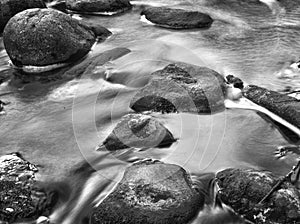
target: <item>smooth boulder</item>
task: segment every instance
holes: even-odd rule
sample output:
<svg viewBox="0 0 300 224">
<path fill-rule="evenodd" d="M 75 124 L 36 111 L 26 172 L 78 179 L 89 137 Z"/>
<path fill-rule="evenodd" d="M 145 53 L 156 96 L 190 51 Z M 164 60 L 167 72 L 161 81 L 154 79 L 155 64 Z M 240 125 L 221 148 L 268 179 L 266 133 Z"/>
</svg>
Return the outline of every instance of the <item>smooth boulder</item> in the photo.
<svg viewBox="0 0 300 224">
<path fill-rule="evenodd" d="M 188 11 L 181 9 L 176 9 L 164 7 L 151 7 L 144 9 L 141 13 L 141 15 L 144 15 L 146 19 L 157 25 L 168 28 L 177 29 L 186 29 L 201 28 L 205 28 L 210 27 L 213 22 L 213 20 L 209 15 L 196 11 Z"/>
<path fill-rule="evenodd" d="M 195 189 L 189 175 L 184 169 L 177 165 L 167 164 L 157 161 L 144 161 L 133 165 L 125 171 L 123 178 L 117 186 L 93 212 L 91 218 L 91 224 L 109 223 L 120 224 L 155 224 L 159 223 L 170 224 L 182 224 L 187 223 L 197 214 L 198 210 L 202 208 L 204 201 L 204 196 Z"/>
<path fill-rule="evenodd" d="M 139 90 L 130 102 L 130 106 L 133 110 L 138 112 L 147 111 L 153 111 L 166 113 L 175 112 L 211 113 L 212 113 L 224 110 L 224 97 L 226 90 L 226 84 L 224 78 L 218 73 L 206 67 L 200 67 L 183 63 L 174 63 L 168 65 L 163 69 L 152 73 L 152 78 L 146 86 Z"/>
<path fill-rule="evenodd" d="M 118 13 L 123 12 L 132 8 L 132 6 L 129 1 L 130 0 L 66 0 L 66 5 L 67 9 L 74 11 L 76 11 L 82 13 L 98 13 L 96 12 L 103 13 Z"/>
<path fill-rule="evenodd" d="M 27 9 L 34 8 L 46 8 L 46 7 L 45 3 L 41 0 L 1 0 L 0 3 L 0 34 L 9 20 L 9 19 L 18 13 L 23 11 Z"/>
<path fill-rule="evenodd" d="M 266 223 L 266 224 L 289 223 L 299 223 L 300 217 L 300 193 L 298 189 L 289 182 L 285 182 L 265 201 L 261 204 L 258 203 L 270 192 L 272 187 L 280 180 L 268 172 L 254 170 L 238 169 L 227 169 L 217 173 L 217 183 L 220 189 L 219 191 L 219 195 L 222 201 L 234 209 L 234 211 L 251 221 L 258 224 Z"/>
<path fill-rule="evenodd" d="M 176 141 L 170 131 L 166 127 L 153 117 L 149 115 L 139 114 L 130 114 L 122 117 L 120 122 L 116 126 L 111 133 L 98 148 L 98 150 L 102 150 L 106 149 L 110 151 L 114 151 L 131 147 L 136 148 L 166 147 L 171 145 L 172 143 Z"/>
<path fill-rule="evenodd" d="M 35 66 L 42 66 L 51 65 L 59 63 L 67 63 L 72 62 L 81 58 L 87 54 L 96 40 L 95 35 L 91 29 L 70 16 L 59 11 L 51 9 L 28 9 L 16 15 L 10 19 L 3 32 L 3 39 L 5 48 L 13 64 L 19 67 L 26 65 Z"/>
<path fill-rule="evenodd" d="M 300 101 L 297 99 L 284 94 L 283 94 L 260 87 L 254 85 L 250 85 L 243 89 L 243 95 L 255 103 L 269 110 L 282 118 L 292 124 L 299 128 L 300 128 Z"/>
<path fill-rule="evenodd" d="M 23 159 L 20 154 L 16 153 L 0 156 L 0 221 L 11 223 L 14 222 L 28 220 L 26 221 L 34 220 L 43 215 L 50 215 L 53 204 L 52 198 L 43 191 L 34 187 L 35 181 L 35 175 L 38 170 L 36 166 Z"/>
</svg>

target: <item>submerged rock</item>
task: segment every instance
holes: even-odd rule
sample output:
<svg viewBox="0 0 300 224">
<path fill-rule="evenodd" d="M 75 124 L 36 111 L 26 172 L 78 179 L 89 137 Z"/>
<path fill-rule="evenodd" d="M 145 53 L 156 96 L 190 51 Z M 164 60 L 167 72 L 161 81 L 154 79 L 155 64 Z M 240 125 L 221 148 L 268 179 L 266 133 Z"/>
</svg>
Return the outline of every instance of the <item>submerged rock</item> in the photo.
<svg viewBox="0 0 300 224">
<path fill-rule="evenodd" d="M 222 76 L 216 72 L 210 69 L 182 63 L 177 63 L 175 64 L 170 64 L 163 69 L 152 73 L 152 78 L 148 84 L 140 90 L 137 93 L 131 101 L 130 106 L 132 109 L 138 112 L 145 111 L 154 111 L 170 113 L 171 112 L 184 112 L 207 113 L 216 112 L 224 109 L 224 97 L 226 90 L 226 85 Z"/>
<path fill-rule="evenodd" d="M 145 161 L 133 165 L 126 170 L 121 181 L 114 190 L 94 211 L 91 218 L 91 224 L 105 223 L 124 224 L 155 224 L 159 223 L 170 224 L 181 224 L 186 223 L 194 217 L 204 204 L 204 199 L 203 195 L 193 188 L 191 178 L 184 169 L 176 165 L 170 164 L 165 164 L 161 162 Z"/>
<path fill-rule="evenodd" d="M 129 1 L 130 0 L 66 0 L 66 5 L 68 10 L 76 11 L 82 13 L 98 13 L 96 12 L 103 13 L 118 13 L 126 11 L 132 8 L 132 6 Z"/>
<path fill-rule="evenodd" d="M 96 39 L 95 34 L 86 26 L 68 15 L 53 9 L 28 9 L 12 17 L 5 28 L 3 35 L 4 46 L 13 64 L 17 66 L 22 66 L 26 65 L 33 66 L 45 66 L 60 63 L 70 62 L 81 58 L 89 52 Z"/>
<path fill-rule="evenodd" d="M 285 120 L 299 128 L 300 128 L 300 101 L 295 98 L 289 96 L 284 94 L 281 94 L 277 92 L 268 90 L 264 88 L 252 85 L 250 85 L 243 90 L 243 95 L 255 103 L 267 109 L 276 114 Z"/>
<path fill-rule="evenodd" d="M 205 28 L 210 27 L 213 21 L 213 20 L 209 15 L 196 11 L 188 11 L 181 9 L 175 9 L 163 7 L 151 7 L 144 9 L 141 13 L 141 15 L 145 15 L 146 19 L 160 26 L 168 28 L 179 29 Z"/>
<path fill-rule="evenodd" d="M 102 41 L 106 39 L 108 37 L 112 35 L 112 34 L 109 30 L 102 26 L 98 24 L 93 23 L 91 22 L 81 21 L 79 22 L 85 25 L 92 30 L 97 37 L 98 39 L 98 41 Z"/>
<path fill-rule="evenodd" d="M 41 0 L 1 0 L 0 3 L 0 32 L 1 34 L 3 30 L 9 19 L 18 13 L 23 11 L 24 10 L 32 8 L 46 8 L 46 7 L 45 3 Z"/>
<path fill-rule="evenodd" d="M 258 224 L 263 223 L 269 224 L 286 223 L 299 223 L 300 217 L 300 193 L 298 189 L 288 182 L 283 183 L 280 188 L 271 195 L 270 198 L 261 204 L 258 204 L 270 191 L 275 184 L 280 180 L 267 172 L 253 170 L 231 169 L 227 169 L 217 174 L 217 182 L 220 188 L 219 194 L 223 202 L 231 207 L 239 214 L 251 221 Z"/>
<path fill-rule="evenodd" d="M 121 121 L 118 123 L 112 132 L 105 140 L 98 150 L 106 149 L 112 151 L 123 149 L 131 147 L 139 148 L 150 147 L 165 147 L 169 146 L 176 141 L 170 131 L 152 116 L 140 114 L 130 114 L 122 117 Z"/>
<path fill-rule="evenodd" d="M 39 189 L 34 188 L 35 180 L 35 174 L 37 170 L 36 166 L 26 161 L 17 153 L 12 154 L 6 155 L 0 157 L 0 222 L 2 221 L 11 223 L 16 221 L 29 220 L 27 221 L 34 220 L 42 215 L 49 215 L 52 205 L 52 198 L 49 198 L 47 194 Z"/>
</svg>

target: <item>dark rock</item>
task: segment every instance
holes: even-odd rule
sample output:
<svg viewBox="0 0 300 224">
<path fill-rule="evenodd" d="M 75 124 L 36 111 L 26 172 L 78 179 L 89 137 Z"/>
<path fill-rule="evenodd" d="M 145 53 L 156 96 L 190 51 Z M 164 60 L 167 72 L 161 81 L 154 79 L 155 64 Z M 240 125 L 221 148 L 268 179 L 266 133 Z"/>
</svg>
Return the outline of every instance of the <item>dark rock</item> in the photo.
<svg viewBox="0 0 300 224">
<path fill-rule="evenodd" d="M 210 113 L 219 111 L 224 109 L 224 97 L 226 90 L 226 85 L 222 76 L 216 72 L 210 69 L 182 63 L 177 63 L 175 64 L 170 64 L 163 69 L 152 73 L 152 78 L 148 84 L 140 90 L 139 90 L 130 103 L 130 107 L 137 112 L 145 111 L 172 112 L 176 111 L 181 112 Z"/>
<path fill-rule="evenodd" d="M 138 114 L 131 114 L 123 116 L 121 120 L 116 126 L 112 132 L 105 140 L 102 145 L 108 150 L 111 151 L 133 147 L 137 148 L 152 147 L 165 147 L 169 146 L 176 141 L 170 131 L 166 128 L 158 121 L 153 117 L 148 115 Z M 105 149 L 100 147 L 99 149 Z"/>
<path fill-rule="evenodd" d="M 102 26 L 98 24 L 96 24 L 92 22 L 81 21 L 79 22 L 85 25 L 94 32 L 95 36 L 96 35 L 98 39 L 98 41 L 103 41 L 112 34 L 109 30 Z"/>
<path fill-rule="evenodd" d="M 68 15 L 53 9 L 29 9 L 17 14 L 12 18 L 10 20 L 4 30 L 3 37 L 4 45 L 9 56 L 13 63 L 18 66 L 25 65 L 43 66 L 72 61 L 80 59 L 89 52 L 96 39 L 94 33 L 84 25 L 79 22 Z"/>
<path fill-rule="evenodd" d="M 184 169 L 176 165 L 161 163 L 163 162 L 144 161 L 127 168 L 121 181 L 110 195 L 96 208 L 91 217 L 91 224 L 105 223 L 124 224 L 181 224 L 188 223 L 197 213 L 204 203 L 204 197 L 193 187 L 190 177 Z"/>
<path fill-rule="evenodd" d="M 285 120 L 299 128 L 300 128 L 300 101 L 295 98 L 289 96 L 284 94 L 281 94 L 277 92 L 268 90 L 264 88 L 252 85 L 250 85 L 243 90 L 243 95 L 255 103 L 267 109 L 276 114 Z"/>
<path fill-rule="evenodd" d="M 232 85 L 236 88 L 242 89 L 244 88 L 243 81 L 240 79 L 232 75 L 228 75 L 227 77 L 226 75 L 227 82 L 230 84 L 234 84 Z"/>
<path fill-rule="evenodd" d="M 168 28 L 179 29 L 205 28 L 210 27 L 213 21 L 213 20 L 209 15 L 196 11 L 188 11 L 181 9 L 175 9 L 163 7 L 151 7 L 144 9 L 141 13 L 141 15 L 145 15 L 146 19 L 160 26 Z"/>
<path fill-rule="evenodd" d="M 23 11 L 27 9 L 34 8 L 46 8 L 46 7 L 45 3 L 41 0 L 1 0 L 0 3 L 0 34 L 9 20 L 9 19 L 18 13 Z"/>
<path fill-rule="evenodd" d="M 109 12 L 115 12 L 117 13 L 126 11 L 132 8 L 132 6 L 129 1 L 130 0 L 66 0 L 66 4 L 67 8 L 73 11 L 84 12 L 86 13 L 91 12 L 91 13 L 95 12 L 100 12 L 104 13 Z"/>
<path fill-rule="evenodd" d="M 251 221 L 258 224 L 263 223 L 269 224 L 286 223 L 300 223 L 300 195 L 299 190 L 295 188 L 290 182 L 284 182 L 279 189 L 272 194 L 269 199 L 261 204 L 257 204 L 271 191 L 272 187 L 280 180 L 267 172 L 252 170 L 231 169 L 227 169 L 217 174 L 217 182 L 220 189 L 219 194 L 223 202 L 231 207 L 239 214 Z"/>
<path fill-rule="evenodd" d="M 34 186 L 35 182 L 35 174 L 37 170 L 36 166 L 26 161 L 17 153 L 6 155 L 0 157 L 0 222 L 3 221 L 11 223 L 17 221 L 30 220 L 34 220 L 42 215 L 49 215 L 53 206 L 52 201 L 45 192 L 40 189 L 38 189 Z"/>
<path fill-rule="evenodd" d="M 52 8 L 58 10 L 62 12 L 67 13 L 67 9 L 65 0 L 56 0 L 58 1 L 53 1 L 48 4 L 47 6 L 50 8 Z"/>
</svg>

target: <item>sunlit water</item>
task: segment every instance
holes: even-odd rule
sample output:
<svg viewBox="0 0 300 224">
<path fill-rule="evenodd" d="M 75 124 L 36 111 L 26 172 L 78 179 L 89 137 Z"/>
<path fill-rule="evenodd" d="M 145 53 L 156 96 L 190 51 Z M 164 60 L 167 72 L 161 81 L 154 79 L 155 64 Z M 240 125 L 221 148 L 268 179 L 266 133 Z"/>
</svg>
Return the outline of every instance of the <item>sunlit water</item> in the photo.
<svg viewBox="0 0 300 224">
<path fill-rule="evenodd" d="M 196 9 L 209 14 L 215 20 L 210 29 L 185 31 L 174 31 L 156 27 L 140 21 L 140 12 L 143 7 L 141 1 L 134 1 L 135 6 L 131 12 L 112 17 L 78 16 L 75 17 L 101 24 L 111 30 L 113 34 L 109 39 L 96 45 L 86 59 L 117 47 L 125 47 L 131 50 L 129 54 L 101 65 L 87 69 L 81 78 L 48 82 L 23 82 L 18 79 L 18 73 L 8 66 L 8 58 L 3 48 L 2 38 L 0 41 L 0 78 L 4 80 L 0 88 L 0 99 L 12 103 L 6 107 L 7 114 L 0 117 L 0 154 L 18 151 L 32 163 L 39 165 L 39 179 L 49 181 L 70 181 L 69 172 L 75 165 L 85 160 L 90 162 L 101 155 L 94 148 L 103 141 L 123 115 L 130 112 L 129 102 L 139 88 L 146 84 L 152 72 L 162 68 L 171 61 L 181 61 L 211 68 L 224 75 L 231 74 L 239 77 L 247 83 L 259 85 L 273 90 L 282 91 L 287 87 L 293 90 L 300 89 L 300 73 L 291 78 L 279 79 L 277 73 L 285 69 L 292 62 L 300 59 L 300 0 L 262 1 L 217 0 L 161 1 L 144 1 L 147 4 L 176 6 L 177 8 Z M 297 158 L 293 155 L 289 155 L 279 161 L 274 155 L 278 146 L 292 144 L 269 120 L 254 111 L 239 109 L 227 109 L 226 111 L 212 115 L 176 114 L 155 115 L 179 140 L 168 149 L 153 149 L 129 154 L 124 157 L 156 158 L 166 162 L 179 164 L 193 173 L 215 172 L 228 167 L 243 167 L 269 170 L 278 175 L 285 175 L 295 163 Z M 89 180 L 90 185 L 85 192 L 74 210 L 77 215 L 92 201 L 86 199 L 96 197 L 100 180 L 94 177 Z M 119 169 L 109 170 L 110 175 L 121 174 L 126 165 L 120 165 Z M 64 206 L 53 215 L 56 219 L 64 212 Z M 69 217 L 65 223 L 74 223 L 75 215 Z M 83 186 L 86 181 L 75 177 L 79 185 Z"/>
</svg>

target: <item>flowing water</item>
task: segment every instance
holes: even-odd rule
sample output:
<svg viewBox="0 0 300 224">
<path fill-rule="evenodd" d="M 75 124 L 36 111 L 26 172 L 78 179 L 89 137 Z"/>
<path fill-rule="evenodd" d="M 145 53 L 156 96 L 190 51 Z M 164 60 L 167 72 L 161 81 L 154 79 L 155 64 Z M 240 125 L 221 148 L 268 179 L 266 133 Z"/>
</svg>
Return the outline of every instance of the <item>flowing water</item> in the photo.
<svg viewBox="0 0 300 224">
<path fill-rule="evenodd" d="M 119 162 L 113 165 L 119 159 L 109 156 L 98 159 L 102 154 L 95 151 L 95 147 L 105 139 L 121 116 L 130 112 L 129 102 L 139 88 L 146 84 L 152 72 L 162 68 L 171 61 L 180 61 L 208 67 L 224 75 L 232 74 L 241 78 L 244 82 L 279 91 L 300 89 L 300 73 L 295 73 L 292 78 L 279 78 L 278 73 L 282 72 L 290 63 L 300 59 L 300 0 L 249 0 L 245 1 L 235 0 L 153 0 L 151 1 L 133 1 L 134 7 L 130 12 L 114 17 L 79 15 L 73 17 L 104 25 L 114 33 L 106 42 L 97 44 L 85 60 L 117 47 L 129 48 L 131 52 L 117 59 L 87 69 L 80 78 L 57 80 L 47 82 L 41 78 L 35 82 L 30 79 L 20 79 L 20 73 L 8 66 L 8 59 L 0 38 L 0 78 L 3 82 L 0 86 L 0 100 L 12 102 L 6 107 L 6 115 L 0 116 L 0 154 L 18 151 L 29 161 L 40 166 L 39 179 L 48 182 L 66 182 L 74 185 L 78 191 L 71 196 L 77 200 L 61 205 L 51 217 L 59 223 L 80 223 L 78 217 L 84 216 L 93 202 L 101 200 L 113 185 L 99 187 L 106 179 L 89 172 L 85 178 L 70 175 L 77 165 L 86 160 L 97 170 L 103 168 L 101 172 L 106 178 L 118 180 L 127 164 Z M 179 164 L 192 173 L 199 174 L 214 172 L 231 167 L 255 168 L 272 171 L 277 175 L 285 175 L 297 161 L 296 155 L 288 155 L 282 159 L 276 159 L 275 154 L 278 147 L 283 145 L 296 144 L 286 137 L 269 119 L 253 110 L 237 109 L 228 109 L 223 112 L 212 115 L 178 114 L 154 114 L 179 140 L 168 149 L 154 149 L 137 152 L 128 152 L 119 156 L 125 160 L 133 160 L 133 157 L 159 159 L 166 162 Z M 145 4 L 173 6 L 179 8 L 198 10 L 208 14 L 215 20 L 211 28 L 201 30 L 175 31 L 157 27 L 140 21 L 140 12 Z M 63 71 L 52 71 L 52 75 Z"/>
</svg>

